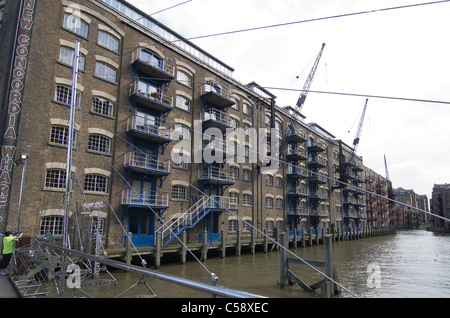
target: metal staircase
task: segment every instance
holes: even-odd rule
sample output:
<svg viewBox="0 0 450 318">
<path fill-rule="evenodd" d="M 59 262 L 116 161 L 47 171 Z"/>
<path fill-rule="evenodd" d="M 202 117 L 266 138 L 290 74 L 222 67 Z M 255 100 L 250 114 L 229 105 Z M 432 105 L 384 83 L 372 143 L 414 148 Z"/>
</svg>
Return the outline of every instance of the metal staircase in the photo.
<svg viewBox="0 0 450 318">
<path fill-rule="evenodd" d="M 161 234 L 162 246 L 166 246 L 170 241 L 178 235 L 186 228 L 191 228 L 194 226 L 209 213 L 214 206 L 213 197 L 203 196 L 199 200 L 186 211 L 186 212 L 175 215 L 161 226 L 158 230 Z"/>
</svg>

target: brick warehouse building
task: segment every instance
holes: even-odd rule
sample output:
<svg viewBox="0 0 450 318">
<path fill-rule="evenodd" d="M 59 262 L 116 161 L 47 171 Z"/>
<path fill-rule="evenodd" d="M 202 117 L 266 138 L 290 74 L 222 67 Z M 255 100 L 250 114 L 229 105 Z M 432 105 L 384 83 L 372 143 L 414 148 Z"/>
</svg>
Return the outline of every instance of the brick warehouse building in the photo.
<svg viewBox="0 0 450 318">
<path fill-rule="evenodd" d="M 51 233 L 59 237 L 62 233 L 64 209 L 65 174 L 74 50 L 76 41 L 81 43 L 76 103 L 72 173 L 72 194 L 69 208 L 71 241 L 77 243 L 79 233 L 83 240 L 99 225 L 106 247 L 124 246 L 124 231 L 133 233 L 133 242 L 138 246 L 154 245 L 156 232 L 161 232 L 165 243 L 171 239 L 169 228 L 176 232 L 185 230 L 193 237 L 206 230 L 213 241 L 223 229 L 229 235 L 249 235 L 252 226 L 271 235 L 276 228 L 293 231 L 306 228 L 390 226 L 390 204 L 367 215 L 366 208 L 369 199 L 361 188 L 370 190 L 368 170 L 358 155 L 350 162 L 352 149 L 317 124 L 308 122 L 292 108 L 271 106 L 276 97 L 254 83 L 244 85 L 232 77 L 233 69 L 126 2 L 117 0 L 33 0 L 13 1 L 0 1 L 1 18 L 0 73 L 2 112 L 2 154 L 0 184 L 0 230 L 13 229 L 17 226 L 23 164 L 14 165 L 22 152 L 28 154 L 22 191 L 20 229 L 30 235 Z M 370 176 L 376 175 L 386 194 L 391 182 L 371 171 Z M 281 160 L 260 160 L 268 151 L 272 157 L 279 150 Z M 188 210 L 195 220 L 189 223 L 181 217 Z M 336 179 L 353 185 L 346 187 Z M 80 225 L 80 233 L 74 225 Z"/>
</svg>

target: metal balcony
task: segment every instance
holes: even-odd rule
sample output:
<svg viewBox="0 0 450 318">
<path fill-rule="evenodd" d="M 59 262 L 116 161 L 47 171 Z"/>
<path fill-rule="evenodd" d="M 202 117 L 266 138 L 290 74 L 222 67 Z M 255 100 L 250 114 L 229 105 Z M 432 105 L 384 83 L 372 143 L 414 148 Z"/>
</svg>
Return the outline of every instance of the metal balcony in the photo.
<svg viewBox="0 0 450 318">
<path fill-rule="evenodd" d="M 301 197 L 307 197 L 309 196 L 309 192 L 308 188 L 304 187 L 302 187 L 293 189 L 289 189 L 287 193 L 288 196 Z"/>
<path fill-rule="evenodd" d="M 141 191 L 143 192 L 137 192 L 131 189 L 122 191 L 122 198 L 121 205 L 129 207 L 140 207 L 144 208 L 146 207 L 166 209 L 168 208 L 169 194 L 160 194 L 153 192 Z"/>
<path fill-rule="evenodd" d="M 173 96 L 159 89 L 140 80 L 136 80 L 130 85 L 130 89 L 129 94 L 131 101 L 131 105 L 138 103 L 151 109 L 161 112 L 165 112 L 169 111 L 173 109 Z"/>
<path fill-rule="evenodd" d="M 233 179 L 231 172 L 224 169 L 213 166 L 204 166 L 199 168 L 199 178 L 198 176 L 199 181 L 206 184 L 225 185 L 231 185 L 235 183 L 234 177 Z"/>
<path fill-rule="evenodd" d="M 158 157 L 154 156 L 149 156 L 141 153 L 135 152 L 130 152 L 125 154 L 124 159 L 124 168 L 143 173 L 161 176 L 170 174 L 170 160 L 164 160 Z"/>
<path fill-rule="evenodd" d="M 224 112 L 218 110 L 213 108 L 210 109 L 202 113 L 202 118 L 203 127 L 204 129 L 209 128 L 216 128 L 220 129 L 223 133 L 228 129 L 232 127 L 231 124 L 230 116 Z"/>
<path fill-rule="evenodd" d="M 151 124 L 145 121 L 145 118 L 135 115 L 127 119 L 127 133 L 131 135 L 137 135 L 141 138 L 148 140 L 154 141 L 158 143 L 162 143 L 171 142 L 172 129 Z"/>
<path fill-rule="evenodd" d="M 231 94 L 229 90 L 226 86 L 218 87 L 220 86 L 210 82 L 206 82 L 208 83 L 203 84 L 201 88 L 201 104 L 202 108 L 208 106 L 222 109 L 227 108 L 235 104 L 235 101 L 231 99 Z"/>
<path fill-rule="evenodd" d="M 132 65 L 133 77 L 136 72 L 144 73 L 146 77 L 150 77 L 156 80 L 162 80 L 166 81 L 175 79 L 174 72 L 175 68 L 173 63 L 166 61 L 155 54 L 143 48 L 137 47 L 132 53 Z"/>
<path fill-rule="evenodd" d="M 287 156 L 287 160 L 294 161 L 305 160 L 307 159 L 307 155 L 305 149 L 302 147 L 297 146 L 292 144 L 289 144 L 288 147 Z"/>
</svg>

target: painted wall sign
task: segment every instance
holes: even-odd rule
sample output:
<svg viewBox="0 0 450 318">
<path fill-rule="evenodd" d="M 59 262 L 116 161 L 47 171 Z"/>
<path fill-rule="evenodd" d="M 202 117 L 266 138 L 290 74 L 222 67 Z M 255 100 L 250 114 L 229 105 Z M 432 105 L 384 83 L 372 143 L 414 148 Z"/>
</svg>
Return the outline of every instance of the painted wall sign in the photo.
<svg viewBox="0 0 450 318">
<path fill-rule="evenodd" d="M 31 33 L 34 21 L 34 9 L 36 0 L 22 0 L 21 9 L 19 13 L 19 26 L 17 36 L 15 43 L 11 78 L 8 87 L 8 94 L 7 115 L 5 119 L 5 126 L 1 151 L 0 174 L 0 219 L 2 223 L 6 222 L 8 213 L 13 164 L 16 151 L 18 127 L 23 100 L 23 93 L 28 62 L 28 58 L 31 39 Z M 0 229 L 4 231 L 4 223 Z"/>
</svg>

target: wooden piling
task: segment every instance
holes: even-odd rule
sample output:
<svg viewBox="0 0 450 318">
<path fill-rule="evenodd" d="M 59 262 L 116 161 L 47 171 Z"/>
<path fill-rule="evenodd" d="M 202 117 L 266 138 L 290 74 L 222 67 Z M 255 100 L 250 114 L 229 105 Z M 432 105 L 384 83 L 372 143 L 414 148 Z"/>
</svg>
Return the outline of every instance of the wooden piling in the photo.
<svg viewBox="0 0 450 318">
<path fill-rule="evenodd" d="M 181 264 L 185 264 L 186 262 L 187 248 L 186 250 L 187 239 L 187 235 L 185 231 L 183 231 L 182 234 L 182 243 L 180 249 L 180 262 Z"/>
<path fill-rule="evenodd" d="M 132 258 L 132 253 L 131 255 L 132 247 L 132 234 L 133 233 L 129 232 L 127 237 L 126 244 L 126 251 L 125 255 L 126 264 L 129 265 L 131 264 Z"/>
<path fill-rule="evenodd" d="M 208 232 L 206 231 L 205 230 L 202 234 L 202 240 L 201 255 L 201 259 L 202 261 L 206 261 L 207 259 L 208 243 L 207 240 L 207 236 Z"/>
<path fill-rule="evenodd" d="M 154 263 L 155 268 L 159 268 L 161 263 L 161 232 L 157 232 L 155 238 L 156 242 L 155 246 L 154 259 L 155 265 Z"/>
</svg>

